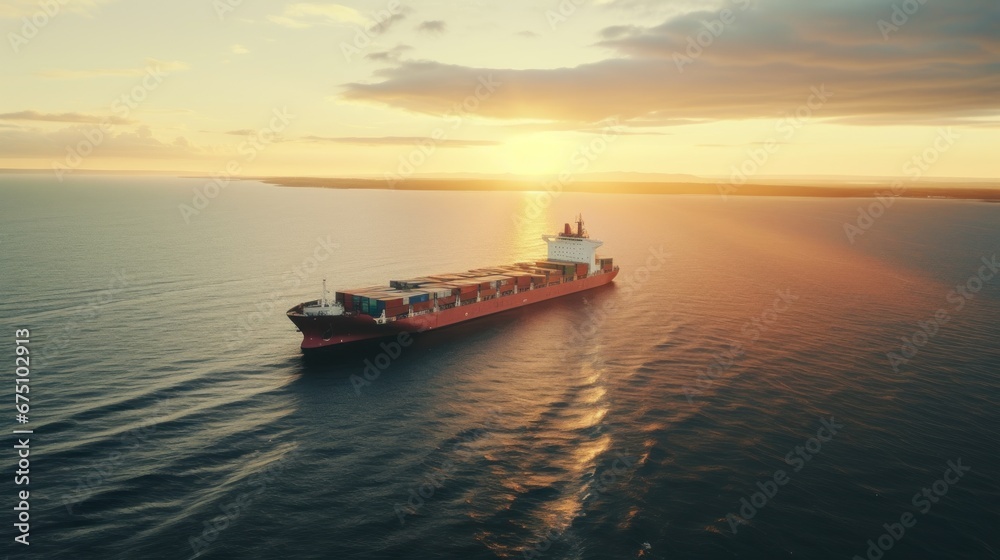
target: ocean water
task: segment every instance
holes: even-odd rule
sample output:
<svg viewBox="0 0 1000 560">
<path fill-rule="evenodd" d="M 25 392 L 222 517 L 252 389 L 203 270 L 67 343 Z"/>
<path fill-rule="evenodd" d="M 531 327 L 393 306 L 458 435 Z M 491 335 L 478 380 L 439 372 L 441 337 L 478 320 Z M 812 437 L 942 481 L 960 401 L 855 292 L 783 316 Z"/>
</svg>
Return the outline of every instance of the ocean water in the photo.
<svg viewBox="0 0 1000 560">
<path fill-rule="evenodd" d="M 1000 277 L 983 264 L 1000 256 L 1000 205 L 973 201 L 897 200 L 850 240 L 844 229 L 871 200 L 509 193 L 360 191 L 282 188 L 250 181 L 233 183 L 185 219 L 181 209 L 205 180 L 79 175 L 60 183 L 46 175 L 4 175 L 0 177 L 0 310 L 9 364 L 14 363 L 14 329 L 31 329 L 30 422 L 15 423 L 13 373 L 7 373 L 9 429 L 31 429 L 30 485 L 15 487 L 14 435 L 3 456 L 5 504 L 13 508 L 17 489 L 30 489 L 30 547 L 13 543 L 14 528 L 7 524 L 9 558 L 83 558 L 550 559 L 1000 558 Z M 285 309 L 318 295 L 324 277 L 332 290 L 381 284 L 391 279 L 532 259 L 545 252 L 540 237 L 579 213 L 622 270 L 615 285 L 425 336 L 410 345 L 372 349 L 336 360 L 303 358 Z"/>
</svg>

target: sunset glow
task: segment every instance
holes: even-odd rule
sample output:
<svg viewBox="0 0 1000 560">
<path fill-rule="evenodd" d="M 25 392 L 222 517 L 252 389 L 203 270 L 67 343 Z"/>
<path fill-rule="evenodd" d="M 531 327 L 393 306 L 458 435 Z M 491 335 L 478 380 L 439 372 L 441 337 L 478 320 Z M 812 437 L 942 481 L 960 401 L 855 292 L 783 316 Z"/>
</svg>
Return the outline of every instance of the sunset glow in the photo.
<svg viewBox="0 0 1000 560">
<path fill-rule="evenodd" d="M 801 2 L 789 0 L 676 1 L 644 4 L 627 0 L 430 3 L 408 2 L 256 2 L 192 0 L 152 5 L 121 0 L 57 1 L 13 0 L 0 9 L 7 45 L 2 51 L 4 92 L 0 102 L 0 168 L 138 170 L 217 172 L 237 161 L 239 174 L 372 176 L 409 171 L 415 175 L 463 173 L 541 175 L 583 171 L 570 160 L 613 117 L 619 122 L 613 144 L 587 164 L 587 172 L 625 171 L 727 177 L 759 147 L 774 142 L 759 176 L 818 175 L 901 176 L 905 164 L 928 147 L 942 129 L 950 129 L 958 141 L 926 170 L 926 177 L 997 177 L 1000 165 L 992 154 L 1000 143 L 997 60 L 1000 55 L 1000 13 L 995 2 Z"/>
</svg>

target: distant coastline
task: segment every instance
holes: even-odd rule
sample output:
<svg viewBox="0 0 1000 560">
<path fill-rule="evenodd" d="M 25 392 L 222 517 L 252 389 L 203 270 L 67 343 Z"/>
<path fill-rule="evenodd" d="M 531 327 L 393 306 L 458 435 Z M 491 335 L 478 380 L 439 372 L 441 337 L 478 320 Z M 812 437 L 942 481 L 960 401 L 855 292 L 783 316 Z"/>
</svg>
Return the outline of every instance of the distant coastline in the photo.
<svg viewBox="0 0 1000 560">
<path fill-rule="evenodd" d="M 1000 202 L 1000 185 L 989 183 L 967 183 L 956 185 L 950 182 L 935 182 L 928 180 L 902 184 L 893 193 L 893 181 L 874 181 L 869 184 L 846 186 L 834 184 L 745 184 L 737 187 L 726 183 L 701 182 L 574 181 L 561 186 L 553 180 L 532 181 L 484 179 L 408 179 L 393 184 L 383 179 L 322 178 L 300 177 L 267 177 L 257 179 L 276 186 L 342 189 L 385 189 L 419 191 L 544 191 L 549 190 L 567 192 L 621 194 L 757 196 L 856 198 L 872 198 L 889 194 L 902 197 L 974 200 Z"/>
<path fill-rule="evenodd" d="M 897 179 L 886 177 L 766 177 L 741 185 L 732 185 L 727 180 L 677 174 L 607 173 L 592 173 L 577 177 L 560 186 L 555 176 L 531 180 L 518 176 L 499 177 L 456 174 L 442 177 L 413 177 L 392 183 L 382 178 L 281 177 L 273 176 L 238 176 L 231 179 L 257 181 L 276 186 L 339 189 L 364 189 L 420 191 L 484 191 L 535 192 L 550 191 L 609 194 L 748 196 L 855 198 L 873 198 L 890 195 L 908 198 L 928 198 L 1000 202 L 1000 180 L 964 178 L 927 178 L 915 181 L 904 181 L 900 187 Z M 161 170 L 140 171 L 134 170 L 81 170 L 72 173 L 83 175 L 146 176 L 175 176 L 183 178 L 212 178 L 203 172 L 181 172 Z M 40 175 L 53 172 L 49 169 L 22 169 L 0 168 L 0 174 L 25 174 Z"/>
</svg>

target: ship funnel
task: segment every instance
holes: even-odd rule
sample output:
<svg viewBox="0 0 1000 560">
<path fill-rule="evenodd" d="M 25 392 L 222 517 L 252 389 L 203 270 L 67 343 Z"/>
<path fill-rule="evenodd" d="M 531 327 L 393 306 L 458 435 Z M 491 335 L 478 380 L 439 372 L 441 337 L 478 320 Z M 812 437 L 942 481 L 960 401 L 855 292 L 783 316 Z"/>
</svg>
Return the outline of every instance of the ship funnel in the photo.
<svg viewBox="0 0 1000 560">
<path fill-rule="evenodd" d="M 571 226 L 569 223 L 565 223 L 564 228 L 564 235 L 572 235 L 572 231 Z"/>
</svg>

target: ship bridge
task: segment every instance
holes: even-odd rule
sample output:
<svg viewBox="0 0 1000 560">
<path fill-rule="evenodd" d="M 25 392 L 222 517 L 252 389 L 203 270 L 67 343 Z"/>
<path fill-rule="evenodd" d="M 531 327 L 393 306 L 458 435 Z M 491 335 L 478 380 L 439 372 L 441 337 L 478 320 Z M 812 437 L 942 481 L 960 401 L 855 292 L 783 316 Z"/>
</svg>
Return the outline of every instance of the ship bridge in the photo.
<svg viewBox="0 0 1000 560">
<path fill-rule="evenodd" d="M 548 246 L 548 260 L 588 264 L 588 274 L 592 273 L 599 269 L 596 258 L 597 248 L 603 245 L 602 241 L 589 239 L 581 214 L 576 221 L 576 230 L 574 231 L 569 223 L 565 224 L 563 231 L 555 235 L 542 235 Z"/>
</svg>

